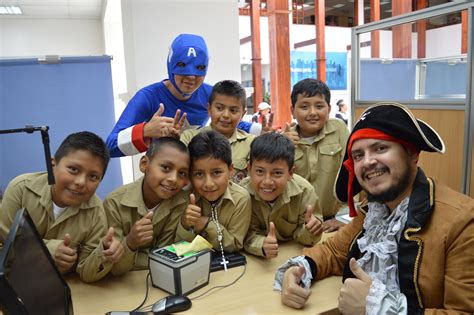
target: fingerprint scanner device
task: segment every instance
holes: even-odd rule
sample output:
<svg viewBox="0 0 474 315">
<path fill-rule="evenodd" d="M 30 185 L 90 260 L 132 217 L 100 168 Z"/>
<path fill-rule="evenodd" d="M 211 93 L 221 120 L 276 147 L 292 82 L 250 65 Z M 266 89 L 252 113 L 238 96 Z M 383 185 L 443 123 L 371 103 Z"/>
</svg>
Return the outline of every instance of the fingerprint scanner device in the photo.
<svg viewBox="0 0 474 315">
<path fill-rule="evenodd" d="M 209 283 L 211 256 L 211 251 L 207 248 L 196 252 L 192 252 L 178 256 L 172 244 L 164 247 L 150 250 L 148 258 L 150 274 L 151 275 L 152 285 L 174 295 L 185 295 L 195 291 Z"/>
</svg>

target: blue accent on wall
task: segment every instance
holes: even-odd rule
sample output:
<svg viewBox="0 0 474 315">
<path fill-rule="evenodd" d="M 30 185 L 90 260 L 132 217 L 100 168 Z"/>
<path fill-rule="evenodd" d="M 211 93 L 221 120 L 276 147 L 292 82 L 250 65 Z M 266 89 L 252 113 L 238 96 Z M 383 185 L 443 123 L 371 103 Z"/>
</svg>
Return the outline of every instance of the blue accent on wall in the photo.
<svg viewBox="0 0 474 315">
<path fill-rule="evenodd" d="M 45 125 L 49 126 L 50 143 L 52 156 L 64 138 L 70 133 L 87 130 L 96 133 L 105 140 L 114 125 L 114 106 L 110 59 L 109 55 L 99 57 L 62 57 L 60 64 L 39 64 L 37 59 L 0 60 L 0 129 L 10 129 L 23 128 L 27 125 L 40 126 Z M 0 135 L 0 190 L 5 191 L 10 180 L 22 173 L 44 171 L 46 168 L 40 132 L 36 132 L 32 134 L 21 133 Z M 106 175 L 97 191 L 98 195 L 103 198 L 114 189 L 122 184 L 121 168 L 119 159 L 111 159 Z"/>
</svg>

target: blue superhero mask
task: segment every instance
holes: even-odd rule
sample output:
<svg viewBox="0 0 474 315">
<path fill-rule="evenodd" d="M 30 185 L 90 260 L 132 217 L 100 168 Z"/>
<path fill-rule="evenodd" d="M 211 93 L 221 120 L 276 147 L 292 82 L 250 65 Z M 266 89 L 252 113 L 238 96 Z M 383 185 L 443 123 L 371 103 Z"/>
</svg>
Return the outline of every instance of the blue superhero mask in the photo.
<svg viewBox="0 0 474 315">
<path fill-rule="evenodd" d="M 171 46 L 167 61 L 167 65 L 169 80 L 178 92 L 184 97 L 192 94 L 185 93 L 180 90 L 175 82 L 174 75 L 189 76 L 206 76 L 209 58 L 206 44 L 204 40 L 201 36 L 190 34 L 181 34 L 176 37 Z"/>
</svg>

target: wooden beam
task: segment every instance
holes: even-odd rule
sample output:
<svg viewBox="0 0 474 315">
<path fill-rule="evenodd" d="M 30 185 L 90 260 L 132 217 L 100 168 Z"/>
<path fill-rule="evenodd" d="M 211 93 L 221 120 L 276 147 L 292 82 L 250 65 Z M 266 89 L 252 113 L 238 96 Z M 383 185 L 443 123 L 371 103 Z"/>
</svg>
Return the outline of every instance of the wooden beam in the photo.
<svg viewBox="0 0 474 315">
<path fill-rule="evenodd" d="M 315 45 L 316 43 L 316 38 L 312 38 L 314 39 L 307 40 L 300 42 L 294 44 L 294 48 L 296 49 L 307 46 L 311 45 Z"/>
<path fill-rule="evenodd" d="M 465 10 L 461 12 L 462 33 L 461 44 L 461 52 L 462 54 L 466 54 L 467 52 L 467 43 L 468 23 L 468 14 L 467 10 Z M 474 189 L 474 188 L 470 188 L 473 189 Z"/>
<path fill-rule="evenodd" d="M 252 36 L 246 36 L 248 37 L 241 38 L 240 41 L 240 45 L 243 45 L 251 41 L 252 40 Z"/>
<path fill-rule="evenodd" d="M 290 91 L 291 87 L 290 74 L 290 60 L 289 27 L 289 13 L 288 0 L 267 0 L 268 16 L 269 41 L 270 61 L 270 77 L 271 99 L 272 112 L 274 113 L 274 126 L 284 127 L 286 122 L 291 122 L 291 106 Z"/>
<path fill-rule="evenodd" d="M 315 2 L 315 16 L 316 38 L 316 56 L 317 78 L 322 81 L 326 83 L 326 69 L 325 46 L 325 0 L 319 0 Z"/>
<path fill-rule="evenodd" d="M 427 21 L 424 19 L 417 22 L 417 58 L 425 58 L 426 56 L 426 29 Z M 416 9 L 419 10 L 423 9 L 427 7 L 427 0 L 417 0 L 417 5 Z"/>
<path fill-rule="evenodd" d="M 257 112 L 257 107 L 259 103 L 263 101 L 262 84 L 262 76 L 261 53 L 260 28 L 260 0 L 251 0 L 250 15 L 251 28 L 252 52 L 252 76 L 254 91 L 253 95 L 253 99 L 254 113 Z"/>
<path fill-rule="evenodd" d="M 371 34 L 371 57 L 374 58 L 379 58 L 380 56 L 380 35 L 379 31 L 372 31 Z M 370 0 L 370 14 L 371 22 L 378 21 L 380 20 L 380 0 Z"/>
<path fill-rule="evenodd" d="M 392 54 L 393 58 L 411 58 L 411 36 L 412 26 L 409 22 L 408 24 L 399 25 L 392 28 Z M 412 0 L 399 0 L 395 1 L 392 1 L 392 16 L 396 16 L 402 14 L 407 13 L 412 11 Z"/>
</svg>

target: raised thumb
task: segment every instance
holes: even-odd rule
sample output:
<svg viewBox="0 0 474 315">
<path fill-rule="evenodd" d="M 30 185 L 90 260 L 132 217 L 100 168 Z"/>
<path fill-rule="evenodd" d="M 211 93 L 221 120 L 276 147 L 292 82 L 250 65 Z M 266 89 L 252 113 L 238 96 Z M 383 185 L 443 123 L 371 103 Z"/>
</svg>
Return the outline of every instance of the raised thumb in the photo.
<svg viewBox="0 0 474 315">
<path fill-rule="evenodd" d="M 196 199 L 194 194 L 192 193 L 189 195 L 190 201 L 189 200 L 190 204 L 195 205 L 196 203 Z"/>
<path fill-rule="evenodd" d="M 273 237 L 276 238 L 275 229 L 274 223 L 272 222 L 270 222 L 269 227 L 269 231 L 267 236 Z"/>
<path fill-rule="evenodd" d="M 312 209 L 313 207 L 309 205 L 306 208 L 305 218 L 305 222 L 307 223 L 311 220 L 312 214 L 313 216 Z"/>
<path fill-rule="evenodd" d="M 154 116 L 161 116 L 161 115 L 164 111 L 164 106 L 161 102 L 159 108 L 155 113 Z"/>
<path fill-rule="evenodd" d="M 304 266 L 298 266 L 296 272 L 295 276 L 297 277 L 297 282 L 299 283 L 301 280 L 306 271 Z"/>
<path fill-rule="evenodd" d="M 112 227 L 110 227 L 107 232 L 105 238 L 108 243 L 111 242 L 115 234 L 114 228 Z"/>
<path fill-rule="evenodd" d="M 154 212 L 152 211 L 148 211 L 145 215 L 144 217 L 151 220 L 153 218 Z"/>
<path fill-rule="evenodd" d="M 351 258 L 349 265 L 351 272 L 360 280 L 366 282 L 371 280 L 370 276 L 360 267 L 355 259 L 356 258 Z"/>
<path fill-rule="evenodd" d="M 71 243 L 71 237 L 69 233 L 66 233 L 64 237 L 63 244 L 64 242 L 64 245 L 69 247 Z"/>
<path fill-rule="evenodd" d="M 287 122 L 285 128 L 284 132 L 289 132 L 291 128 L 290 122 Z"/>
</svg>

